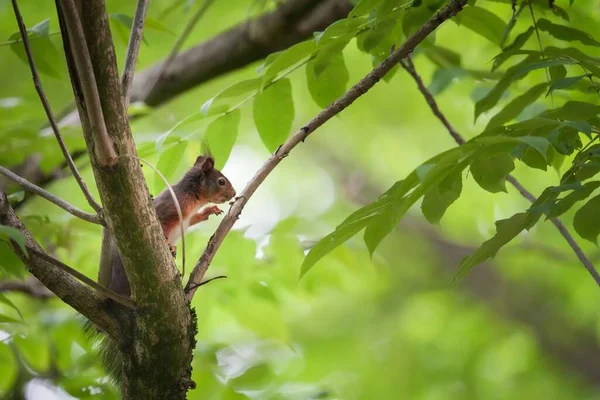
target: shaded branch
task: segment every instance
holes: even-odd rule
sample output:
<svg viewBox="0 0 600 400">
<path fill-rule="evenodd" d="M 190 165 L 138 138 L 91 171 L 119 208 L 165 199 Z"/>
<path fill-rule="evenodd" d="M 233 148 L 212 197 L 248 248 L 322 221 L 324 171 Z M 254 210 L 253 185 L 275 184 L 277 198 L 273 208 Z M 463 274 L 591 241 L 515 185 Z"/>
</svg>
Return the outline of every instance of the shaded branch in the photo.
<svg viewBox="0 0 600 400">
<path fill-rule="evenodd" d="M 414 35 L 409 38 L 399 48 L 331 105 L 322 111 L 306 125 L 288 139 L 263 165 L 249 182 L 239 196 L 233 203 L 225 217 L 220 224 L 194 268 L 186 285 L 186 293 L 188 300 L 192 299 L 196 289 L 196 285 L 201 281 L 221 243 L 239 216 L 245 205 L 256 190 L 270 173 L 289 152 L 319 127 L 338 114 L 351 104 L 359 97 L 368 91 L 397 64 L 414 50 L 416 46 L 445 21 L 459 12 L 466 4 L 467 0 L 453 0 L 445 7 L 429 19 Z"/>
<path fill-rule="evenodd" d="M 115 165 L 117 161 L 116 154 L 112 141 L 108 134 L 102 108 L 90 55 L 88 50 L 84 33 L 77 9 L 73 0 L 60 0 L 61 8 L 68 33 L 69 41 L 72 51 L 72 55 L 77 72 L 77 77 L 81 86 L 81 90 L 86 104 L 86 110 L 94 139 L 95 145 L 95 153 L 101 166 L 111 166 Z"/>
<path fill-rule="evenodd" d="M 32 75 L 34 85 L 46 114 L 50 125 L 65 159 L 71 171 L 82 191 L 89 205 L 97 212 L 101 211 L 101 206 L 96 202 L 89 190 L 75 165 L 70 153 L 67 148 L 54 118 L 53 113 L 42 86 L 35 64 L 31 50 L 26 28 L 16 0 L 12 0 L 13 8 L 17 22 Z"/>
<path fill-rule="evenodd" d="M 463 145 L 465 142 L 464 138 L 456 131 L 448 121 L 440 110 L 433 96 L 424 84 L 422 79 L 417 72 L 411 59 L 408 57 L 400 63 L 416 82 L 419 90 L 423 95 L 433 112 L 447 129 L 450 134 L 455 140 L 458 145 Z M 583 265 L 593 278 L 598 286 L 600 286 L 600 276 L 592 263 L 587 257 L 562 222 L 557 218 L 552 218 L 551 221 L 568 243 Z M 511 175 L 507 175 L 506 180 L 512 184 L 522 196 L 532 202 L 534 202 L 538 199 L 521 185 L 519 181 Z"/>
<path fill-rule="evenodd" d="M 155 86 L 163 77 L 166 71 L 172 63 L 175 58 L 179 53 L 185 41 L 188 37 L 191 32 L 200 19 L 205 13 L 214 0 L 205 0 L 202 6 L 198 10 L 192 17 L 177 40 L 171 51 L 164 62 L 160 65 L 160 69 L 158 71 L 156 75 L 156 80 L 152 86 Z"/>
<path fill-rule="evenodd" d="M 123 102 L 126 109 L 128 108 L 129 102 L 136 64 L 143 35 L 143 31 L 149 0 L 138 0 L 135 14 L 132 25 L 131 30 L 124 67 L 121 80 Z"/>
<path fill-rule="evenodd" d="M 137 309 L 135 303 L 130 299 L 120 295 L 94 281 L 83 274 L 51 256 L 43 252 L 27 247 L 28 252 L 53 265 L 91 287 L 106 297 L 111 299 L 133 310 Z"/>
<path fill-rule="evenodd" d="M 47 300 L 55 296 L 53 292 L 46 288 L 39 280 L 34 277 L 31 277 L 27 279 L 20 281 L 14 280 L 0 281 L 0 292 L 19 292 L 28 295 L 28 296 L 42 300 Z"/>
<path fill-rule="evenodd" d="M 117 327 L 110 315 L 101 306 L 102 300 L 97 296 L 96 292 L 79 282 L 72 276 L 41 257 L 28 257 L 22 253 L 19 246 L 12 240 L 9 245 L 27 267 L 30 272 L 63 301 L 85 316 L 91 321 L 111 335 L 117 338 L 118 332 Z M 35 254 L 41 253 L 50 258 L 35 240 L 17 216 L 9 203 L 5 193 L 0 190 L 0 224 L 16 228 L 24 235 L 26 248 L 36 251 Z"/>
<path fill-rule="evenodd" d="M 275 52 L 283 50 L 297 43 L 310 38 L 315 31 L 322 31 L 332 23 L 347 16 L 352 7 L 348 0 L 287 0 L 277 10 L 243 22 L 220 34 L 176 56 L 165 70 L 161 71 L 166 60 L 136 74 L 134 78 L 131 94 L 131 102 L 143 102 L 152 107 L 157 107 L 171 100 L 175 97 L 201 84 L 262 59 Z M 61 125 L 80 125 L 80 120 L 77 112 L 73 111 L 61 120 Z"/>
<path fill-rule="evenodd" d="M 91 214 L 79 209 L 47 191 L 31 183 L 7 169 L 7 168 L 0 166 L 0 174 L 20 185 L 26 190 L 36 194 L 42 197 L 75 216 L 86 221 L 97 224 L 102 224 L 100 217 L 96 214 Z"/>
</svg>

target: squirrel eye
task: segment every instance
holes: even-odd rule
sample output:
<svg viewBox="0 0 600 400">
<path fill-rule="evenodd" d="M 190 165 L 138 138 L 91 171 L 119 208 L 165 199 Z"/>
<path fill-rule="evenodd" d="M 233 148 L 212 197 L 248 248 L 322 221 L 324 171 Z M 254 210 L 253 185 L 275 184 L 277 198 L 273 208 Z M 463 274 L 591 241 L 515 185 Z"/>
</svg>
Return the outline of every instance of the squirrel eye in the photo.
<svg viewBox="0 0 600 400">
<path fill-rule="evenodd" d="M 218 181 L 217 181 L 220 186 L 225 186 L 226 181 L 225 180 L 224 178 L 219 178 Z"/>
</svg>

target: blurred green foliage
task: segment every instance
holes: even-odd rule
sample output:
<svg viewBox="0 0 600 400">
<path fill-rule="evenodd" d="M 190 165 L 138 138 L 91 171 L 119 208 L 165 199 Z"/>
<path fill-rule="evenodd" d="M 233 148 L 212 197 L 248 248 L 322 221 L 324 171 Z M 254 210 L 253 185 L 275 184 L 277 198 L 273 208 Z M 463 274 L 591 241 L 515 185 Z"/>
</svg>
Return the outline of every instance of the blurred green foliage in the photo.
<svg viewBox="0 0 600 400">
<path fill-rule="evenodd" d="M 571 185 L 595 176 L 597 153 L 577 153 L 597 133 L 599 1 L 557 1 L 552 10 L 546 1 L 534 1 L 531 9 L 519 1 L 514 15 L 509 1 L 479 1 L 471 3 L 453 22 L 448 22 L 415 52 L 415 65 L 455 128 L 472 142 L 464 149 L 455 149 L 455 143 L 431 112 L 409 75 L 399 68 L 318 131 L 278 167 L 250 201 L 234 231 L 229 234 L 209 270 L 209 276 L 228 275 L 200 289 L 194 298 L 199 330 L 192 373 L 198 388 L 188 394 L 190 399 L 531 399 L 600 399 L 597 387 L 600 324 L 598 288 L 544 215 L 562 215 L 570 229 L 574 220 L 582 248 L 597 261 L 598 211 L 595 181 L 548 191 L 548 186 Z M 441 1 L 361 0 L 350 18 L 335 23 L 312 39 L 192 90 L 131 123 L 140 154 L 174 182 L 189 167 L 206 139 L 238 191 L 282 140 L 347 90 L 443 5 Z M 8 399 L 25 388 L 29 399 L 50 396 L 45 390 L 75 397 L 117 398 L 82 330 L 83 318 L 57 299 L 43 301 L 9 291 L 0 297 L 0 394 Z M 0 1 L 0 59 L 5 73 L 0 75 L 0 165 L 13 166 L 36 154 L 47 173 L 63 161 L 51 132 L 43 128 L 45 119 L 14 33 L 18 30 L 9 3 Z M 18 213 L 39 242 L 54 250 L 57 257 L 91 277 L 96 275 L 101 231 L 38 198 L 28 200 Z M 20 1 L 46 92 L 56 113 L 69 105 L 72 99 L 53 2 Z M 198 2 L 152 0 L 139 62 L 140 71 L 165 58 Z M 364 224 L 321 254 L 305 257 L 305 249 L 330 233 L 352 213 L 404 178 L 405 186 L 390 203 L 401 209 L 406 221 L 397 228 L 397 207 L 388 214 L 373 214 L 371 234 L 352 238 Z M 275 5 L 273 1 L 216 1 L 185 43 L 189 47 Z M 511 222 L 495 242 L 511 242 L 493 260 L 455 286 L 450 285 L 461 259 L 494 234 L 495 220 L 514 221 L 528 227 L 533 216 L 542 221 L 525 232 Z M 122 65 L 134 2 L 107 1 L 115 44 Z M 3 280 L 26 279 L 28 273 L 4 242 L 0 240 L 0 276 Z M 186 235 L 188 260 L 198 258 L 218 222 L 213 219 Z M 80 208 L 89 209 L 72 178 L 53 181 L 47 189 Z M 503 180 L 510 171 L 542 201 L 534 209 Z M 79 128 L 61 129 L 70 150 L 84 148 Z M 145 171 L 150 191 L 156 195 L 165 185 L 150 169 Z M 87 157 L 76 162 L 96 195 Z M 495 248 L 463 260 L 466 269 L 496 252 Z M 299 281 L 301 266 L 308 260 L 316 266 Z M 19 202 L 20 189 L 10 185 L 8 192 Z M 428 221 L 441 225 L 425 228 L 421 210 Z M 530 13 L 537 19 L 538 32 L 534 32 Z M 14 233 L 2 230 L 0 239 Z"/>
</svg>

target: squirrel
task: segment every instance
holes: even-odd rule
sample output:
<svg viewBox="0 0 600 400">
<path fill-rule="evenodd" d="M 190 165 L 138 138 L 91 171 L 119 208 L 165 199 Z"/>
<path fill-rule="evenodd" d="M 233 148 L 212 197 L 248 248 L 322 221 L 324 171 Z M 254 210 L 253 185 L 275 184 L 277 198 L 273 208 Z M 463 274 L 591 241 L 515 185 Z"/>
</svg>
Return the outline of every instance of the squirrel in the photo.
<svg viewBox="0 0 600 400">
<path fill-rule="evenodd" d="M 216 205 L 209 206 L 197 212 L 209 203 L 220 204 L 230 200 L 237 194 L 230 182 L 219 170 L 214 167 L 214 157 L 208 154 L 199 156 L 189 171 L 172 187 L 182 212 L 184 231 L 189 227 L 206 220 L 212 215 L 218 215 L 224 212 Z M 119 294 L 127 297 L 131 295 L 130 286 L 122 262 L 112 235 L 105 229 L 103 233 L 103 245 L 100 263 L 101 267 L 98 279 L 99 283 Z M 176 252 L 175 242 L 181 234 L 180 225 L 181 221 L 170 191 L 166 189 L 154 199 L 154 206 L 165 237 L 174 257 Z M 122 372 L 121 358 L 117 343 L 106 335 L 102 335 L 100 347 L 100 354 L 107 371 L 115 383 L 119 384 Z M 88 320 L 84 329 L 91 338 L 98 338 L 98 332 Z"/>
</svg>

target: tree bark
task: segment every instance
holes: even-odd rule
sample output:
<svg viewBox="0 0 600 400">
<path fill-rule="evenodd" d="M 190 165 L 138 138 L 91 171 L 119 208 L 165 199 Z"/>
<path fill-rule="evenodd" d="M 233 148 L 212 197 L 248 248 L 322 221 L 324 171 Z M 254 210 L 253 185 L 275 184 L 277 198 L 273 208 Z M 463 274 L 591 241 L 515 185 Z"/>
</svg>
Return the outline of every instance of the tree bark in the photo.
<svg viewBox="0 0 600 400">
<path fill-rule="evenodd" d="M 122 390 L 124 399 L 185 399 L 188 385 L 181 385 L 190 379 L 195 324 L 184 296 L 181 281 L 160 226 L 139 163 L 136 159 L 136 150 L 122 98 L 115 55 L 104 0 L 89 0 L 79 3 L 79 12 L 101 102 L 101 111 L 110 138 L 117 153 L 117 165 L 105 167 L 99 163 L 94 151 L 95 144 L 87 115 L 92 105 L 84 102 L 80 89 L 83 71 L 77 69 L 70 43 L 71 39 L 66 33 L 64 20 L 67 16 L 62 13 L 62 0 L 58 0 L 59 17 L 67 61 L 88 151 L 108 227 L 114 236 L 132 291 L 132 297 L 138 306 L 137 311 L 124 313 L 116 319 L 120 332 L 119 348 L 123 358 Z"/>
</svg>

